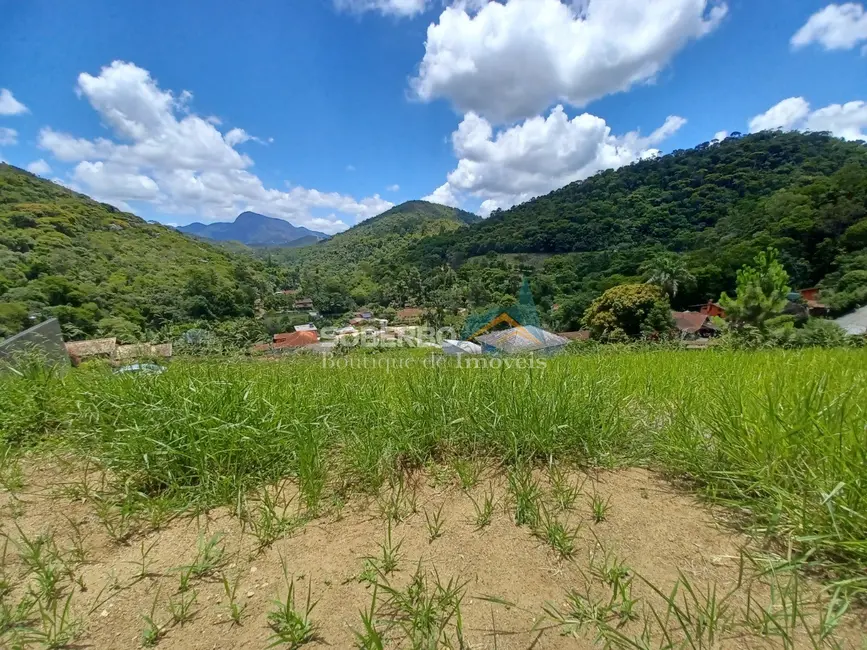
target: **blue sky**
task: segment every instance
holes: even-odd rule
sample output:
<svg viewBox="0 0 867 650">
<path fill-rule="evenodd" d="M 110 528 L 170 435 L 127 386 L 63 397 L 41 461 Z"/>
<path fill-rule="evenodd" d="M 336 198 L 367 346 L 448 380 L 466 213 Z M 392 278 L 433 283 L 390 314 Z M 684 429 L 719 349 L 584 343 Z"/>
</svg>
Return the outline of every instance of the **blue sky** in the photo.
<svg viewBox="0 0 867 650">
<path fill-rule="evenodd" d="M 205 1 L 134 3 L 108 1 L 0 0 L 0 89 L 0 158 L 152 219 L 173 224 L 230 219 L 247 208 L 329 232 L 339 231 L 404 200 L 424 197 L 487 214 L 606 168 L 710 140 L 720 132 L 763 128 L 823 129 L 848 138 L 864 137 L 867 126 L 867 16 L 861 4 L 789 0 L 531 0 L 442 2 L 438 0 L 262 0 L 251 5 Z"/>
</svg>

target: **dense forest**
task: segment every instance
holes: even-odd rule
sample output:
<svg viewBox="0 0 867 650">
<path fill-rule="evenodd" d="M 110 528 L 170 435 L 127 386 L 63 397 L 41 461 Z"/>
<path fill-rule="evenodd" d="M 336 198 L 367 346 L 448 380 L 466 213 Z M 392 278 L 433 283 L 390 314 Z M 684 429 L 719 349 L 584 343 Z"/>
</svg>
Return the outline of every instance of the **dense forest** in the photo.
<svg viewBox="0 0 867 650">
<path fill-rule="evenodd" d="M 253 327 L 254 335 L 287 326 L 293 298 L 275 291 L 290 288 L 311 299 L 327 321 L 339 322 L 355 309 L 368 306 L 387 316 L 403 306 L 423 306 L 432 325 L 460 324 L 467 314 L 516 305 L 523 278 L 527 278 L 543 325 L 562 330 L 579 328 L 586 308 L 608 288 L 647 280 L 668 268 L 681 278 L 671 297 L 675 309 L 696 305 L 735 289 L 737 271 L 769 247 L 775 248 L 794 288 L 821 286 L 823 300 L 838 314 L 867 303 L 867 146 L 822 134 L 766 132 L 703 145 L 597 175 L 482 220 L 474 214 L 421 201 L 407 202 L 320 243 L 293 248 L 218 247 L 135 217 L 4 164 L 0 170 L 0 336 L 7 335 L 46 315 L 57 315 L 69 336 L 80 337 L 110 333 L 134 338 L 175 323 L 251 321 L 258 304 L 271 314 L 266 328 Z"/>
<path fill-rule="evenodd" d="M 421 301 L 426 294 L 424 281 L 418 270 L 407 263 L 408 247 L 425 238 L 452 232 L 481 221 L 479 216 L 469 212 L 423 201 L 408 201 L 315 245 L 295 248 L 259 248 L 253 252 L 270 263 L 289 267 L 291 279 L 304 295 L 312 298 L 318 309 L 327 314 L 338 314 L 367 304 L 398 308 Z"/>
<path fill-rule="evenodd" d="M 446 264 L 460 269 L 484 259 L 488 265 L 508 266 L 517 260 L 534 265 L 533 288 L 536 298 L 563 303 L 561 318 L 575 323 L 591 300 L 607 288 L 642 278 L 642 268 L 648 260 L 666 251 L 678 254 L 694 280 L 675 296 L 676 306 L 686 306 L 714 299 L 734 286 L 736 271 L 769 245 L 777 248 L 796 288 L 820 284 L 835 311 L 844 311 L 867 301 L 867 148 L 863 143 L 846 142 L 824 134 L 766 132 L 734 137 L 599 174 L 490 217 L 473 227 L 422 240 L 409 251 L 408 262 L 426 272 Z"/>
<path fill-rule="evenodd" d="M 0 337 L 10 335 L 49 316 L 59 317 L 66 335 L 74 339 L 108 334 L 135 341 L 171 323 L 221 320 L 252 315 L 257 298 L 283 280 L 278 270 L 269 270 L 263 263 L 190 238 L 160 224 L 150 223 L 8 165 L 0 163 Z"/>
</svg>

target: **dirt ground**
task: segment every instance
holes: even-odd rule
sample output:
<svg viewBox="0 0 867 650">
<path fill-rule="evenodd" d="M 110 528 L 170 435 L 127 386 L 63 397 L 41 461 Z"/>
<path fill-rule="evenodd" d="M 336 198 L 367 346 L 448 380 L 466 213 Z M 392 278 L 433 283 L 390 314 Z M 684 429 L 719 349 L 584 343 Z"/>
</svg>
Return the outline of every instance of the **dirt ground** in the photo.
<svg viewBox="0 0 867 650">
<path fill-rule="evenodd" d="M 602 647 L 593 624 L 581 626 L 576 612 L 559 621 L 555 612 L 569 612 L 566 596 L 571 590 L 608 603 L 609 589 L 598 569 L 617 558 L 628 566 L 637 618 L 610 625 L 626 637 L 638 638 L 646 628 L 651 639 L 646 647 L 665 647 L 649 607 L 665 612 L 664 600 L 648 583 L 667 595 L 680 577 L 700 594 L 688 610 L 700 619 L 698 604 L 713 585 L 720 598 L 739 584 L 742 549 L 751 547 L 749 541 L 722 524 L 716 514 L 651 472 L 636 469 L 572 476 L 582 489 L 571 508 L 558 513 L 561 520 L 578 529 L 573 557 L 564 559 L 527 526 L 518 526 L 504 476 L 491 473 L 467 491 L 426 474 L 405 488 L 401 498 L 356 497 L 301 525 L 262 550 L 251 530 L 226 510 L 214 510 L 205 515 L 172 519 L 162 530 L 134 535 L 124 543 L 113 542 L 90 500 L 69 494 L 70 467 L 45 461 L 26 469 L 21 489 L 0 494 L 0 532 L 10 540 L 2 567 L 8 575 L 23 577 L 22 540 L 53 533 L 57 548 L 68 554 L 79 545 L 87 554 L 75 564 L 71 608 L 81 627 L 74 646 L 102 649 L 141 648 L 147 615 L 160 627 L 156 647 L 181 649 L 266 648 L 274 641 L 268 614 L 287 593 L 287 576 L 296 583 L 296 605 L 302 606 L 309 588 L 314 602 L 315 639 L 307 647 L 358 648 L 356 634 L 363 631 L 361 612 L 371 608 L 375 579 L 402 591 L 418 569 L 427 576 L 430 590 L 437 575 L 441 584 L 453 579 L 461 586 L 460 636 L 453 615 L 444 634 L 453 646 L 475 649 L 549 649 Z M 771 631 L 739 625 L 696 647 L 785 647 L 785 643 Z M 747 592 L 769 610 L 780 606 L 780 587 L 756 580 L 748 590 L 743 584 L 725 604 L 734 620 L 747 620 Z M 179 594 L 180 568 L 195 563 L 199 547 L 215 533 L 224 552 L 212 570 L 191 579 L 187 591 Z M 386 647 L 412 647 L 400 615 L 386 605 L 387 589 L 379 588 L 375 617 L 391 642 Z M 391 528 L 392 547 L 399 545 L 397 570 L 376 579 L 367 559 L 379 557 L 388 534 L 388 503 L 399 504 Z M 867 626 L 862 612 L 851 609 L 836 633 L 842 648 L 866 648 Z M 245 608 L 239 625 L 232 622 L 222 576 L 238 581 L 237 603 Z M 474 500 L 480 504 L 491 489 L 497 503 L 489 526 L 477 527 Z M 169 601 L 194 598 L 190 621 L 172 624 Z M 603 521 L 593 521 L 590 502 L 593 494 L 609 505 Z M 787 647 L 813 647 L 807 635 L 795 631 Z M 441 536 L 431 541 L 429 522 L 440 511 Z M 819 592 L 816 584 L 804 582 L 801 597 L 810 600 Z M 6 597 L 23 592 L 25 578 Z M 279 496 L 290 501 L 291 485 Z"/>
</svg>

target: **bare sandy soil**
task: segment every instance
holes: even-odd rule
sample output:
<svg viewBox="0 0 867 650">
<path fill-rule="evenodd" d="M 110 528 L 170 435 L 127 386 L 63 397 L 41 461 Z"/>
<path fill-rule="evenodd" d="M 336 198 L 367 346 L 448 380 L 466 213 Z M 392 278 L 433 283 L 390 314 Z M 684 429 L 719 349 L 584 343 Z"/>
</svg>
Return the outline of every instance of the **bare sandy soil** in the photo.
<svg viewBox="0 0 867 650">
<path fill-rule="evenodd" d="M 287 577 L 295 582 L 295 605 L 302 609 L 309 589 L 316 604 L 310 616 L 316 636 L 306 647 L 353 648 L 363 628 L 361 612 L 369 610 L 376 589 L 375 621 L 391 647 L 460 647 L 476 649 L 545 649 L 602 647 L 597 619 L 627 638 L 639 639 L 646 630 L 647 647 L 666 647 L 665 635 L 650 608 L 662 618 L 667 605 L 650 583 L 667 596 L 680 579 L 676 601 L 692 618 L 684 628 L 674 614 L 666 624 L 674 642 L 701 627 L 701 604 L 715 587 L 718 601 L 731 591 L 715 639 L 706 638 L 694 647 L 811 647 L 815 644 L 801 628 L 819 623 L 812 613 L 786 643 L 771 623 L 758 625 L 760 608 L 772 613 L 786 606 L 784 585 L 798 578 L 788 573 L 756 579 L 757 568 L 749 563 L 742 572 L 742 548 L 763 555 L 747 538 L 720 524 L 719 516 L 649 471 L 634 469 L 571 477 L 582 488 L 572 506 L 556 513 L 567 529 L 578 527 L 572 558 L 563 558 L 541 536 L 515 523 L 515 506 L 503 476 L 492 473 L 467 491 L 429 473 L 406 485 L 401 496 L 359 497 L 301 524 L 262 550 L 255 534 L 226 510 L 214 510 L 205 515 L 172 519 L 160 530 L 133 534 L 124 544 L 111 540 L 92 500 L 70 495 L 70 469 L 51 461 L 27 467 L 21 490 L 0 494 L 0 531 L 8 540 L 3 569 L 11 585 L 5 597 L 12 604 L 31 588 L 23 549 L 40 534 L 53 535 L 55 546 L 71 567 L 60 601 L 71 593 L 71 611 L 81 627 L 73 646 L 102 649 L 141 648 L 148 615 L 159 629 L 155 647 L 184 649 L 265 648 L 275 640 L 269 614 L 287 593 Z M 443 622 L 443 632 L 433 646 L 412 645 L 412 620 L 386 587 L 406 595 L 411 583 L 418 603 L 425 592 L 444 608 L 460 599 L 459 611 Z M 633 619 L 603 606 L 611 602 L 612 586 L 605 573 L 619 562 L 630 569 L 621 576 L 635 602 Z M 864 648 L 867 628 L 862 612 L 850 610 L 835 634 L 841 648 Z M 216 533 L 215 562 L 181 590 L 182 568 L 202 561 L 201 546 Z M 799 586 L 804 611 L 828 605 L 816 584 L 801 578 Z M 397 569 L 385 575 L 380 560 L 388 531 L 388 513 L 392 508 L 391 547 L 396 549 Z M 239 625 L 231 621 L 222 577 L 237 583 L 237 604 L 244 609 Z M 474 500 L 481 505 L 489 489 L 497 502 L 489 525 L 479 528 Z M 173 622 L 170 605 L 192 600 L 186 622 Z M 593 520 L 591 502 L 592 494 L 609 504 L 603 522 Z M 442 586 L 453 580 L 460 597 L 451 601 L 435 588 L 437 578 Z M 298 507 L 288 484 L 279 495 L 293 514 Z M 441 535 L 431 541 L 431 524 L 438 511 Z M 13 647 L 13 634 L 7 630 L 0 647 Z M 692 601 L 684 588 L 685 581 L 697 594 Z M 577 601 L 567 602 L 570 591 L 580 595 Z M 85 557 L 76 557 L 76 547 L 86 550 Z M 412 578 L 419 571 L 425 582 Z"/>
</svg>

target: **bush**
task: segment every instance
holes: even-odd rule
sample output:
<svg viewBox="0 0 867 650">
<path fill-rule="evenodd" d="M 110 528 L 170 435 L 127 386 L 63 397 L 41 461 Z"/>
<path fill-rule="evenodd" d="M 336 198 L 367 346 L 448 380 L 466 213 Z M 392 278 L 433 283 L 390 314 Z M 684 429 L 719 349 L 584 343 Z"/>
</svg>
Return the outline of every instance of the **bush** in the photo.
<svg viewBox="0 0 867 650">
<path fill-rule="evenodd" d="M 607 290 L 589 306 L 585 313 L 583 321 L 584 326 L 591 331 L 594 338 L 610 341 L 621 341 L 649 336 L 655 333 L 667 335 L 674 327 L 668 296 L 660 287 L 648 284 L 624 284 Z"/>
<path fill-rule="evenodd" d="M 797 336 L 799 347 L 821 347 L 825 348 L 840 347 L 846 347 L 852 345 L 853 339 L 838 325 L 834 322 L 829 320 L 814 318 L 810 318 L 802 329 L 797 330 L 798 336 Z"/>
<path fill-rule="evenodd" d="M 796 328 L 791 320 L 776 319 L 772 326 L 764 330 L 751 326 L 728 329 L 719 343 L 721 347 L 729 349 L 752 350 L 764 348 L 777 348 L 792 349 L 816 347 L 826 348 L 859 347 L 863 340 L 849 335 L 833 321 L 817 318 L 810 318 L 802 328 Z"/>
</svg>

